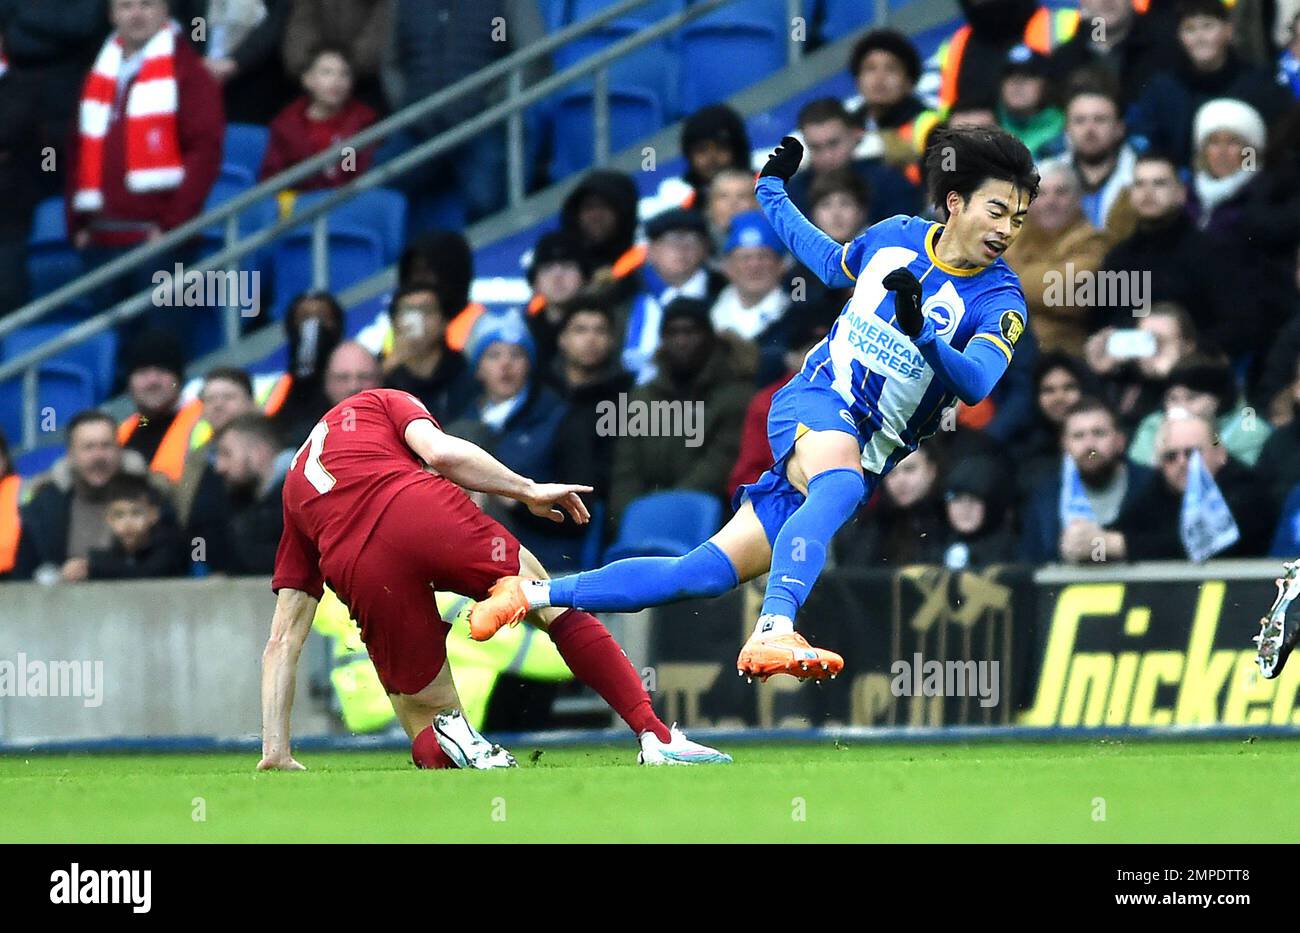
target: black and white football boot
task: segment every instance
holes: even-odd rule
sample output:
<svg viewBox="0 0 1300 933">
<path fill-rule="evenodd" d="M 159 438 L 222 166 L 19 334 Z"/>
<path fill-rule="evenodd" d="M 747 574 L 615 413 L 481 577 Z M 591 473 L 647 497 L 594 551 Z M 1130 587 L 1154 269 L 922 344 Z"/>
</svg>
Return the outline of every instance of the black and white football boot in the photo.
<svg viewBox="0 0 1300 933">
<path fill-rule="evenodd" d="M 1300 595 L 1300 559 L 1284 563 L 1284 576 L 1275 581 L 1278 588 L 1278 594 L 1267 616 L 1260 620 L 1260 631 L 1253 639 L 1258 646 L 1257 661 L 1262 676 L 1269 680 L 1279 676 L 1288 657 L 1300 639 L 1300 618 L 1288 618 L 1287 612 L 1293 600 Z"/>
</svg>

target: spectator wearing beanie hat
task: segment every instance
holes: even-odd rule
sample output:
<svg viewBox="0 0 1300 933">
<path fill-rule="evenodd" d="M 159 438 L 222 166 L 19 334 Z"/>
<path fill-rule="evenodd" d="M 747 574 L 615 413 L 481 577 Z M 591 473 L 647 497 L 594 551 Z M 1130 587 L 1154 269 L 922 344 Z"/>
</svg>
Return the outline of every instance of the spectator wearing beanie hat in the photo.
<svg viewBox="0 0 1300 933">
<path fill-rule="evenodd" d="M 1188 211 L 1198 228 L 1213 236 L 1231 236 L 1240 224 L 1245 185 L 1254 178 L 1264 159 L 1267 134 L 1263 119 L 1253 107 L 1239 100 L 1220 98 L 1206 103 L 1197 110 L 1193 128 L 1194 154 L 1194 176 L 1188 200 Z"/>
<path fill-rule="evenodd" d="M 1180 362 L 1171 371 L 1163 400 L 1163 409 L 1152 413 L 1140 422 L 1129 448 L 1129 459 L 1145 466 L 1154 466 L 1156 436 L 1162 419 L 1175 409 L 1184 409 L 1215 424 L 1219 440 L 1233 457 L 1249 467 L 1255 466 L 1272 431 L 1264 416 L 1248 409 L 1240 399 L 1235 375 L 1227 364 L 1215 358 L 1197 355 Z"/>
<path fill-rule="evenodd" d="M 539 367 L 545 371 L 555 354 L 557 336 L 571 302 L 580 294 L 590 281 L 591 263 L 577 236 L 562 230 L 557 230 L 542 235 L 534 246 L 527 276 L 533 295 L 526 309 L 527 323 L 536 343 Z"/>
<path fill-rule="evenodd" d="M 499 313 L 487 312 L 477 320 L 467 340 L 465 354 L 480 391 L 470 413 L 446 427 L 447 432 L 477 444 L 514 472 L 543 483 L 558 479 L 555 468 L 560 425 L 568 412 L 564 401 L 537 379 L 536 345 L 522 316 L 517 312 Z M 547 532 L 545 519 L 538 519 L 512 499 L 476 497 L 486 512 L 499 520 L 543 561 L 559 556 Z"/>
<path fill-rule="evenodd" d="M 128 349 L 126 368 L 127 391 L 137 410 L 118 426 L 117 441 L 122 447 L 138 452 L 149 464 L 151 469 L 166 475 L 173 483 L 179 482 L 193 432 L 202 415 L 202 402 L 196 399 L 179 406 L 184 370 L 184 360 L 179 343 L 170 333 L 163 331 L 146 331 Z"/>
<path fill-rule="evenodd" d="M 666 489 L 693 489 L 724 497 L 728 474 L 737 457 L 745 409 L 754 391 L 752 362 L 730 341 L 719 339 L 711 329 L 709 303 L 689 297 L 678 297 L 664 306 L 654 377 L 631 393 L 628 403 L 652 411 L 682 411 L 681 431 L 669 436 L 647 432 L 620 436 L 616 445 L 610 503 L 616 521 L 633 498 Z"/>
<path fill-rule="evenodd" d="M 786 253 L 785 246 L 760 211 L 740 214 L 733 219 L 726 247 L 724 270 L 730 284 L 721 292 L 711 309 L 711 323 L 718 333 L 730 333 L 756 344 L 760 352 L 759 381 L 764 384 L 781 372 L 786 333 L 781 324 L 790 306 L 790 298 L 782 284 Z"/>
</svg>

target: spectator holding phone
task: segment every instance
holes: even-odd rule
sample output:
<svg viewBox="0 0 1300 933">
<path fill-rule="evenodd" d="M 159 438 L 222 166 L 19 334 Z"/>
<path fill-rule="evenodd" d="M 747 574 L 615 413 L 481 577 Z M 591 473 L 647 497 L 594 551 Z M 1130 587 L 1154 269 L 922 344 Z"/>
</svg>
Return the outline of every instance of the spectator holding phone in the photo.
<svg viewBox="0 0 1300 933">
<path fill-rule="evenodd" d="M 1136 327 L 1119 329 L 1107 327 L 1090 337 L 1085 345 L 1085 358 L 1091 371 L 1103 381 L 1106 397 L 1114 405 L 1123 424 L 1132 428 L 1145 416 L 1162 405 L 1168 377 L 1179 361 L 1193 353 L 1198 346 L 1198 334 L 1189 314 L 1178 304 L 1166 302 L 1153 305 L 1149 314 L 1139 319 Z"/>
</svg>

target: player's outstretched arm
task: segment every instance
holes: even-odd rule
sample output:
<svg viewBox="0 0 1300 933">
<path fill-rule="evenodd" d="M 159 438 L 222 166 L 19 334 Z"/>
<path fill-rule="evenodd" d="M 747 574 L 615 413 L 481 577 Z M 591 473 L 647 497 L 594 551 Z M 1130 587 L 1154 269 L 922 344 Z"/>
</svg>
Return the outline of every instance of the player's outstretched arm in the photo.
<svg viewBox="0 0 1300 933">
<path fill-rule="evenodd" d="M 795 174 L 802 157 L 803 147 L 795 137 L 785 137 L 766 164 L 756 185 L 756 196 L 765 215 L 777 233 L 798 259 L 819 277 L 828 287 L 839 288 L 852 286 L 853 280 L 841 265 L 845 247 L 828 236 L 807 219 L 790 200 L 785 189 L 786 182 Z"/>
<path fill-rule="evenodd" d="M 578 525 L 590 521 L 590 515 L 579 494 L 593 492 L 590 486 L 560 484 L 539 484 L 515 473 L 477 445 L 445 433 L 428 420 L 418 418 L 406 427 L 404 440 L 413 451 L 440 474 L 460 486 L 479 492 L 507 497 L 525 504 L 534 515 L 561 523 L 566 512 Z"/>
<path fill-rule="evenodd" d="M 299 657 L 310 631 L 318 603 L 317 599 L 302 591 L 286 588 L 278 591 L 271 633 L 263 655 L 262 681 L 263 751 L 257 770 L 306 770 L 292 757 L 290 743 L 290 717 L 294 694 Z"/>
</svg>

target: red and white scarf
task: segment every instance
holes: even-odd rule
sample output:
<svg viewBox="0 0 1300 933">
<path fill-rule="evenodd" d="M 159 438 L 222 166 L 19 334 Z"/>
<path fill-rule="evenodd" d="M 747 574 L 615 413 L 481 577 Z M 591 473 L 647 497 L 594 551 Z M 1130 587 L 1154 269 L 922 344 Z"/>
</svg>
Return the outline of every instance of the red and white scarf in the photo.
<svg viewBox="0 0 1300 933">
<path fill-rule="evenodd" d="M 126 188 L 135 194 L 176 189 L 184 179 L 177 122 L 178 91 L 175 70 L 175 27 L 162 29 L 142 48 L 142 62 L 126 102 Z M 102 186 L 104 142 L 116 103 L 117 87 L 125 55 L 121 38 L 115 32 L 101 50 L 84 85 L 79 112 L 80 146 L 74 209 L 91 213 L 103 209 L 104 201 Z"/>
</svg>

